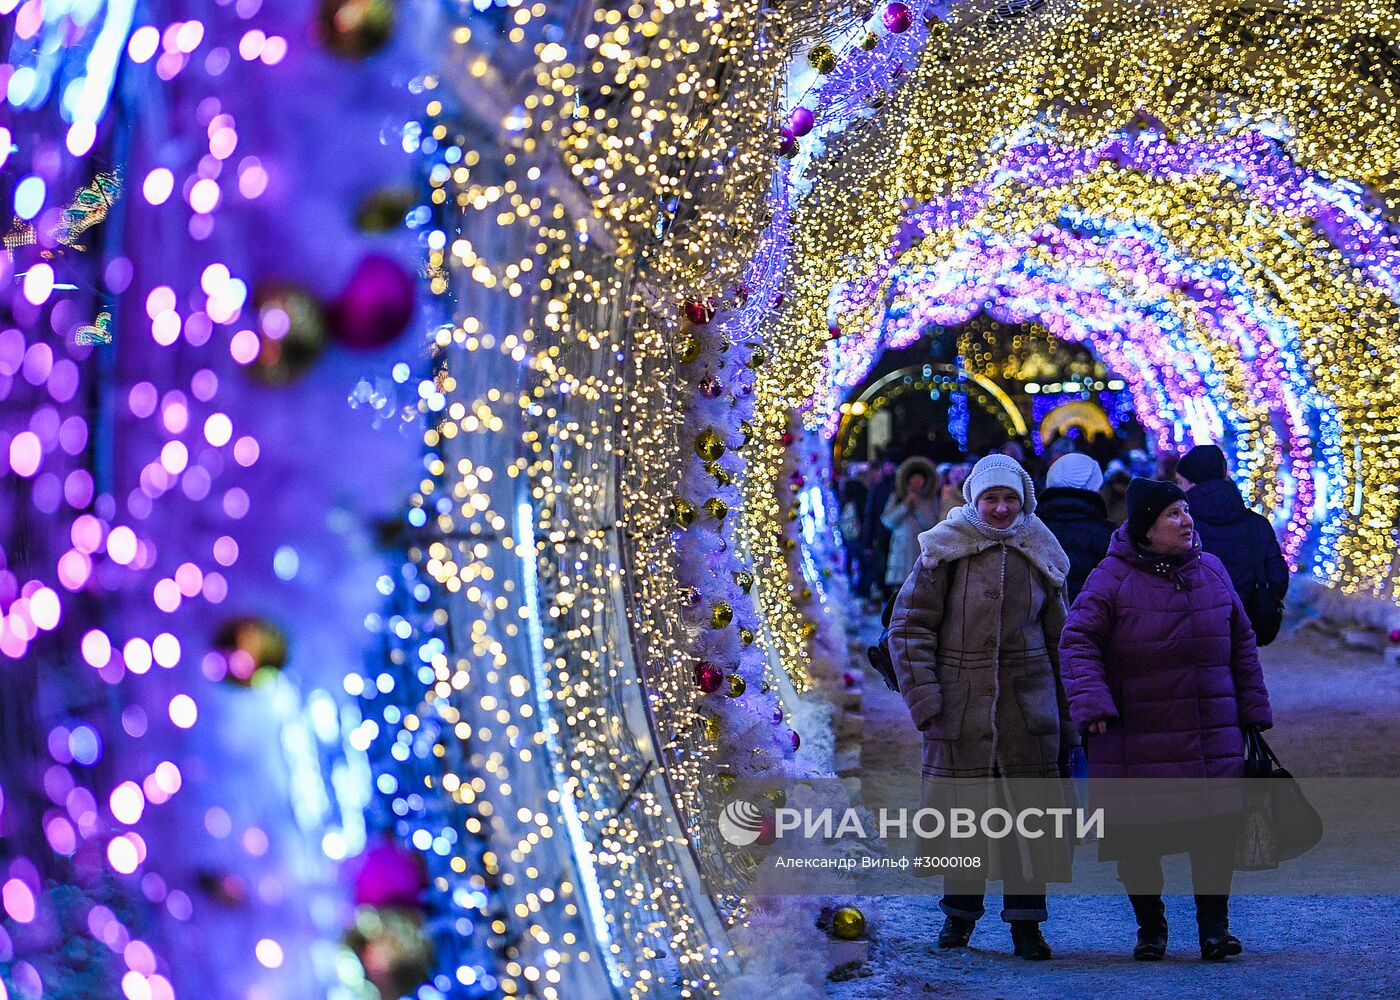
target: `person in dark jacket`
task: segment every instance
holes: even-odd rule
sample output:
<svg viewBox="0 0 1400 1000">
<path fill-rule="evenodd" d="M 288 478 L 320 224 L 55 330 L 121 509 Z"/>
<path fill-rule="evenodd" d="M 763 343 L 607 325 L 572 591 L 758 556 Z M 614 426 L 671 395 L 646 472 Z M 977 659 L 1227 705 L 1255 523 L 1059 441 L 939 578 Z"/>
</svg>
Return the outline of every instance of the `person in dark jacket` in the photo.
<svg viewBox="0 0 1400 1000">
<path fill-rule="evenodd" d="M 1265 516 L 1247 508 L 1238 487 L 1229 477 L 1224 452 L 1214 444 L 1193 447 L 1179 461 L 1176 472 L 1178 484 L 1185 490 L 1203 549 L 1218 558 L 1224 564 L 1235 589 L 1251 616 L 1257 633 L 1264 623 L 1258 620 L 1260 603 L 1253 591 L 1264 586 L 1280 606 L 1286 594 L 1289 583 L 1289 570 L 1273 527 Z M 1276 618 L 1270 631 L 1277 633 Z M 1270 641 L 1274 635 L 1266 634 L 1264 641 Z"/>
<path fill-rule="evenodd" d="M 1113 461 L 1108 465 L 1104 484 L 1101 490 L 1101 496 L 1104 500 L 1108 518 L 1115 526 L 1123 523 L 1127 520 L 1126 489 L 1132 476 L 1121 461 Z"/>
<path fill-rule="evenodd" d="M 884 582 L 890 533 L 884 526 L 881 519 L 888 501 L 896 490 L 896 466 L 886 457 L 882 457 L 877 467 L 877 476 L 867 496 L 862 529 L 863 556 L 862 565 L 861 593 L 867 599 L 867 611 L 878 612 L 885 602 Z"/>
<path fill-rule="evenodd" d="M 1090 780 L 1113 779 L 1106 794 L 1137 794 L 1134 805 L 1158 796 L 1157 808 L 1116 820 L 1110 805 L 1100 859 L 1115 860 L 1139 926 L 1134 959 L 1161 960 L 1167 944 L 1161 856 L 1189 851 L 1202 959 L 1217 960 L 1242 952 L 1241 941 L 1229 932 L 1228 895 L 1244 802 L 1238 782 L 1245 772 L 1245 728 L 1268 729 L 1273 719 L 1252 628 L 1221 561 L 1201 549 L 1184 492 L 1174 483 L 1134 479 L 1128 488 L 1129 518 L 1113 535 L 1109 555 L 1091 574 L 1069 613 L 1060 641 L 1061 670 L 1072 722 L 1085 734 Z M 1189 795 L 1180 790 L 1187 782 L 1161 779 L 1195 779 Z"/>
<path fill-rule="evenodd" d="M 1066 582 L 1066 598 L 1071 603 L 1082 588 L 1089 574 L 1106 555 L 1115 526 L 1107 517 L 1107 509 L 1100 491 L 1104 475 L 1093 457 L 1079 453 L 1070 453 L 1062 456 L 1051 465 L 1047 475 L 1047 489 L 1040 495 L 1038 512 L 1069 557 L 1071 566 Z"/>
</svg>

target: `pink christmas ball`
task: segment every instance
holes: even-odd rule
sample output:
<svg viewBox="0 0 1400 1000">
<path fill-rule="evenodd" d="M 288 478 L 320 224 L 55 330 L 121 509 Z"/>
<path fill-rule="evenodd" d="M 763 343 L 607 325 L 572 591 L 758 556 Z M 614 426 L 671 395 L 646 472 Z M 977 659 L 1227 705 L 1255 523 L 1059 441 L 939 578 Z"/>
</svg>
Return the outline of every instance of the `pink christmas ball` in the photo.
<svg viewBox="0 0 1400 1000">
<path fill-rule="evenodd" d="M 790 118 L 790 131 L 797 136 L 803 136 L 811 132 L 815 123 L 814 113 L 810 109 L 803 107 L 798 107 L 792 111 Z"/>
<path fill-rule="evenodd" d="M 369 254 L 362 259 L 338 299 L 331 307 L 332 335 L 340 343 L 350 348 L 370 350 L 382 347 L 392 342 L 406 329 L 413 316 L 416 304 L 416 283 L 413 275 L 398 262 L 381 254 Z"/>
<path fill-rule="evenodd" d="M 1389 638 L 1390 642 L 1400 644 L 1400 629 L 1392 629 L 1389 633 Z"/>
<path fill-rule="evenodd" d="M 904 3 L 900 2 L 893 2 L 887 6 L 883 14 L 883 22 L 888 31 L 895 33 L 901 33 L 908 30 L 912 26 L 913 20 L 912 10 Z"/>
<path fill-rule="evenodd" d="M 799 749 L 801 742 L 800 734 L 794 730 L 791 734 L 791 745 L 794 752 Z"/>
<path fill-rule="evenodd" d="M 391 841 L 383 841 L 367 850 L 361 857 L 354 878 L 354 899 L 356 904 L 379 908 L 392 907 L 415 909 L 421 906 L 421 895 L 427 886 L 427 877 L 420 857 Z"/>
</svg>

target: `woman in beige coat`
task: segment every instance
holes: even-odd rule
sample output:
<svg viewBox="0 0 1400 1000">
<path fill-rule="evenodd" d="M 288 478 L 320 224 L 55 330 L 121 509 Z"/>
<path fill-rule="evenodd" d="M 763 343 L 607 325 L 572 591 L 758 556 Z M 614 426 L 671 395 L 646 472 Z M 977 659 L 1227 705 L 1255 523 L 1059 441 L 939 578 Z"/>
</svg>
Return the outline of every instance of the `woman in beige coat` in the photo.
<svg viewBox="0 0 1400 1000">
<path fill-rule="evenodd" d="M 978 462 L 962 486 L 966 503 L 919 537 L 921 552 L 917 565 L 898 595 L 889 626 L 889 645 L 902 695 L 923 738 L 922 807 L 946 812 L 951 807 L 1024 809 L 1066 806 L 1060 771 L 1074 737 L 1058 675 L 1057 650 L 1066 610 L 1062 591 L 1070 561 L 1046 526 L 1034 515 L 1036 494 L 1028 473 L 1011 458 L 995 454 Z M 957 879 L 947 875 L 941 907 L 947 918 L 939 938 L 940 947 L 964 947 L 984 909 L 985 882 L 990 877 L 1004 880 L 1003 920 L 1010 924 L 1016 954 L 1032 960 L 1052 957 L 1039 926 L 1046 918 L 1045 883 L 1069 880 L 1072 843 L 1068 838 L 1011 836 L 994 844 L 966 842 L 967 853 L 986 852 L 986 867 Z"/>
</svg>

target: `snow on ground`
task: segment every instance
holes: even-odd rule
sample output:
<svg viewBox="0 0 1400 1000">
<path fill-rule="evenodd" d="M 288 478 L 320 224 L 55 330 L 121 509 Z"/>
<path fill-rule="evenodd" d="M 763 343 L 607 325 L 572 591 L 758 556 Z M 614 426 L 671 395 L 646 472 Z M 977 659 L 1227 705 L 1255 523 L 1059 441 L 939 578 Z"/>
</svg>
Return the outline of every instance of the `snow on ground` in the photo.
<svg viewBox="0 0 1400 1000">
<path fill-rule="evenodd" d="M 841 999 L 944 997 L 983 1000 L 1139 996 L 1149 991 L 1161 1000 L 1220 1000 L 1227 997 L 1400 997 L 1400 971 L 1395 962 L 1400 896 L 1319 897 L 1238 895 L 1231 900 L 1231 928 L 1244 942 L 1245 954 L 1222 963 L 1204 964 L 1199 958 L 1191 896 L 1168 897 L 1170 940 L 1166 961 L 1140 964 L 1130 959 L 1136 928 L 1125 897 L 1051 895 L 1045 934 L 1057 957 L 1049 963 L 1031 963 L 1012 957 L 1008 927 L 999 919 L 999 886 L 993 882 L 985 916 L 966 951 L 940 951 L 935 942 L 942 919 L 936 894 L 869 899 L 865 909 L 872 915 L 870 959 L 847 980 L 828 982 L 828 996 Z M 1369 776 L 1400 774 L 1400 668 L 1387 664 L 1379 651 L 1349 649 L 1314 621 L 1289 628 L 1273 645 L 1261 651 L 1277 721 L 1270 740 L 1285 765 L 1298 774 Z M 908 760 L 918 767 L 918 739 L 901 700 L 868 668 L 864 689 L 864 761 Z M 1189 884 L 1169 869 L 1168 891 L 1189 892 Z M 878 633 L 878 625 L 866 620 L 859 633 L 863 643 Z"/>
</svg>

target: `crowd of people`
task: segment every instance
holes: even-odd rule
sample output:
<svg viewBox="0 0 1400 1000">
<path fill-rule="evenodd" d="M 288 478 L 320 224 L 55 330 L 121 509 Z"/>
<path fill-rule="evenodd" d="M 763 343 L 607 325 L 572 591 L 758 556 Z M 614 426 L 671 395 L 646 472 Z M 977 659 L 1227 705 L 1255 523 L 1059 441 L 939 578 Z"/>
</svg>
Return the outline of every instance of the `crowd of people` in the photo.
<svg viewBox="0 0 1400 1000">
<path fill-rule="evenodd" d="M 967 463 L 938 466 L 920 457 L 870 470 L 869 481 L 845 493 L 848 528 L 860 531 L 855 567 L 864 595 L 876 602 L 893 593 L 885 637 L 901 695 L 923 739 L 923 807 L 938 807 L 951 779 L 978 781 L 1006 795 L 1004 778 L 1065 778 L 1073 751 L 1083 749 L 1092 779 L 1230 779 L 1243 775 L 1248 732 L 1270 728 L 1273 717 L 1256 647 L 1277 634 L 1289 574 L 1270 521 L 1246 507 L 1220 448 L 1205 444 L 1134 477 L 1127 462 L 1105 468 L 1095 456 L 1063 448 L 1044 466 L 1013 448 Z M 1162 856 L 1190 853 L 1201 958 L 1220 960 L 1244 950 L 1228 921 L 1229 890 L 1244 802 L 1223 797 L 1164 816 L 1110 822 L 1099 857 L 1115 863 L 1137 921 L 1136 960 L 1161 960 L 1167 948 Z M 1071 880 L 1064 842 L 1023 841 L 976 879 L 945 878 L 940 947 L 966 947 L 983 911 L 987 877 L 1004 881 L 1003 920 L 1009 923 L 1015 954 L 1032 960 L 1052 957 L 1040 924 L 1047 920 L 1046 884 Z"/>
<path fill-rule="evenodd" d="M 897 463 L 888 452 L 872 462 L 851 463 L 836 486 L 841 507 L 840 529 L 845 543 L 848 574 L 868 611 L 878 611 L 910 574 L 918 548 L 912 541 L 919 533 L 946 518 L 953 509 L 963 505 L 962 487 L 976 460 L 948 445 L 932 455 L 915 454 Z M 1172 478 L 1175 456 L 1167 456 L 1154 465 L 1143 451 L 1121 451 L 1100 436 L 1080 452 L 1074 439 L 1060 437 L 1041 456 L 1021 441 L 1009 441 L 996 452 L 1014 459 L 1027 473 L 1036 489 L 1083 488 L 1087 481 L 1102 500 L 1104 518 L 1115 526 L 1126 521 L 1126 486 L 1135 473 Z M 1087 499 L 1077 495 L 1046 498 L 1071 507 L 1081 506 Z M 1049 469 L 1060 466 L 1056 481 L 1049 480 Z M 1070 468 L 1075 467 L 1084 478 L 1072 478 Z M 1072 459 L 1070 466 L 1060 465 L 1065 456 Z M 1097 472 L 1089 473 L 1089 462 Z"/>
</svg>

